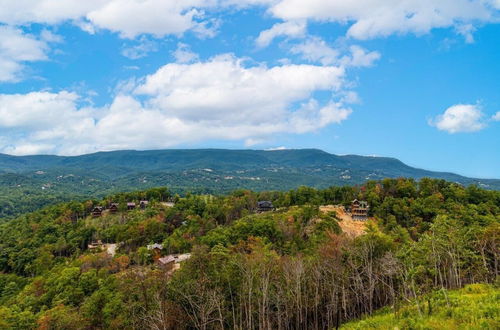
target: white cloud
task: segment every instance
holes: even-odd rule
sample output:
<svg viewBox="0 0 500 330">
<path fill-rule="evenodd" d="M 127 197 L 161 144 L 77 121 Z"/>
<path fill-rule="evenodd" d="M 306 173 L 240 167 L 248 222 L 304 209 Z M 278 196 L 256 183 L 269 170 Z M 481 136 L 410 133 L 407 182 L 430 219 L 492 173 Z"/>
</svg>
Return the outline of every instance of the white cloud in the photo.
<svg viewBox="0 0 500 330">
<path fill-rule="evenodd" d="M 500 111 L 498 112 L 494 115 L 492 116 L 492 120 L 496 121 L 500 121 Z"/>
<path fill-rule="evenodd" d="M 112 0 L 106 1 L 105 5 L 96 8 L 86 14 L 86 18 L 97 27 L 117 32 L 124 38 L 133 38 L 141 34 L 151 34 L 160 37 L 170 34 L 180 34 L 192 28 L 196 25 L 194 19 L 200 12 L 193 7 L 205 3 L 201 0 L 171 0 L 167 1 L 159 0 Z"/>
<path fill-rule="evenodd" d="M 40 35 L 40 39 L 48 43 L 62 43 L 64 40 L 64 38 L 60 35 L 54 33 L 46 29 L 45 29 L 41 31 Z"/>
<path fill-rule="evenodd" d="M 483 119 L 484 115 L 478 105 L 459 104 L 450 107 L 441 115 L 437 116 L 430 124 L 437 127 L 438 129 L 449 133 L 472 132 L 478 131 L 484 128 L 486 125 Z"/>
<path fill-rule="evenodd" d="M 270 29 L 262 31 L 259 35 L 256 41 L 257 46 L 261 47 L 265 47 L 269 45 L 276 37 L 282 36 L 293 37 L 295 38 L 304 36 L 306 32 L 306 25 L 304 21 L 291 21 L 287 22 L 274 24 Z"/>
<path fill-rule="evenodd" d="M 139 35 L 148 34 L 160 37 L 167 35 L 178 35 L 190 30 L 204 37 L 214 36 L 220 21 L 210 16 L 230 7 L 240 10 L 252 6 L 266 6 L 271 15 L 285 21 L 276 25 L 261 36 L 260 41 L 264 46 L 275 37 L 281 35 L 297 36 L 306 27 L 294 22 L 310 20 L 338 22 L 342 24 L 349 24 L 348 35 L 358 39 L 367 39 L 401 33 L 424 34 L 435 28 L 453 27 L 469 41 L 473 39 L 474 25 L 483 22 L 498 21 L 500 5 L 498 0 L 326 0 L 152 0 L 22 0 L 13 1 L 2 0 L 0 8 L 0 22 L 10 25 L 22 25 L 37 23 L 54 25 L 69 21 L 90 33 L 94 33 L 96 29 L 105 29 L 119 33 L 123 38 L 134 38 Z"/>
<path fill-rule="evenodd" d="M 203 8 L 215 8 L 217 0 L 84 0 L 21 0 L 15 1 L 3 0 L 0 9 L 0 22 L 11 25 L 22 25 L 37 23 L 54 25 L 69 21 L 90 33 L 94 33 L 96 29 L 105 29 L 119 33 L 122 38 L 133 38 L 139 35 L 148 34 L 160 37 L 171 34 L 177 35 L 196 28 L 201 34 L 210 32 L 210 21 L 202 21 Z"/>
<path fill-rule="evenodd" d="M 291 54 L 299 54 L 305 60 L 312 62 L 318 62 L 324 65 L 331 65 L 338 62 L 338 58 L 340 53 L 339 51 L 328 46 L 324 40 L 318 37 L 310 37 L 302 43 L 292 46 L 290 50 Z"/>
<path fill-rule="evenodd" d="M 158 46 L 157 42 L 150 40 L 143 36 L 140 39 L 136 45 L 129 47 L 124 48 L 122 51 L 122 55 L 128 58 L 133 60 L 142 58 L 146 56 L 150 53 L 158 51 Z"/>
<path fill-rule="evenodd" d="M 44 41 L 38 40 L 35 36 L 26 34 L 20 29 L 4 26 L 0 26 L 0 82 L 14 82 L 19 80 L 22 78 L 24 67 L 24 63 L 46 60 L 47 58 L 48 44 Z"/>
<path fill-rule="evenodd" d="M 74 93 L 64 91 L 59 93 L 41 92 L 34 92 L 26 94 L 0 94 L 0 126 L 7 128 L 20 128 L 39 129 L 52 128 L 60 123 L 64 124 L 65 121 L 72 122 L 78 121 L 86 116 L 86 111 L 78 111 L 75 104 L 79 97 Z"/>
<path fill-rule="evenodd" d="M 476 28 L 471 24 L 464 24 L 460 25 L 457 25 L 456 28 L 457 33 L 463 36 L 466 43 L 474 43 L 474 38 L 473 34 L 476 30 Z"/>
<path fill-rule="evenodd" d="M 284 146 L 280 146 L 278 147 L 268 148 L 264 150 L 266 151 L 277 151 L 288 150 L 288 148 Z"/>
<path fill-rule="evenodd" d="M 189 46 L 189 45 L 182 43 L 178 43 L 177 45 L 177 49 L 174 51 L 172 53 L 177 63 L 190 63 L 198 60 L 199 58 L 198 54 L 192 52 Z"/>
<path fill-rule="evenodd" d="M 316 62 L 326 65 L 340 65 L 344 67 L 368 67 L 373 65 L 382 56 L 377 51 L 368 52 L 362 47 L 355 45 L 350 46 L 349 50 L 349 54 L 340 57 L 341 51 L 331 47 L 322 39 L 318 37 L 310 37 L 302 43 L 294 45 L 290 49 L 290 53 L 300 55 L 303 59 L 313 63 Z"/>
<path fill-rule="evenodd" d="M 418 35 L 428 33 L 431 29 L 452 27 L 479 22 L 493 21 L 498 18 L 498 13 L 491 7 L 498 2 L 478 0 L 355 0 L 310 0 L 306 1 L 300 0 L 282 0 L 270 8 L 270 12 L 276 17 L 286 21 L 304 19 L 319 21 L 330 21 L 351 24 L 347 32 L 348 36 L 358 39 L 368 39 L 387 36 L 396 33 L 400 34 L 413 33 Z"/>
<path fill-rule="evenodd" d="M 376 61 L 380 59 L 381 56 L 379 52 L 374 51 L 368 52 L 361 47 L 353 44 L 350 48 L 350 55 L 343 57 L 341 63 L 346 66 L 355 67 L 369 67 L 373 65 Z"/>
<path fill-rule="evenodd" d="M 0 127 L 9 132 L 3 139 L 0 151 L 16 154 L 37 153 L 78 154 L 100 150 L 162 148 L 204 140 L 227 140 L 244 141 L 247 145 L 266 141 L 274 134 L 288 133 L 299 134 L 316 131 L 326 126 L 346 120 L 352 111 L 340 103 L 328 100 L 323 104 L 313 98 L 315 91 L 328 91 L 334 94 L 342 92 L 344 71 L 341 67 L 305 65 L 285 65 L 273 67 L 260 66 L 245 66 L 245 61 L 230 55 L 222 55 L 205 62 L 188 64 L 170 63 L 136 83 L 134 92 L 125 89 L 115 97 L 111 105 L 98 109 L 78 107 L 79 97 L 73 92 L 39 92 L 26 94 L 0 95 Z"/>
<path fill-rule="evenodd" d="M 12 1 L 8 0 L 2 0 L 0 8 L 0 22 L 11 25 L 23 25 L 32 23 L 51 24 L 58 24 L 65 21 L 81 19 L 89 12 L 104 5 L 108 0 L 21 0 Z"/>
<path fill-rule="evenodd" d="M 332 91 L 340 88 L 343 82 L 344 70 L 338 67 L 323 67 L 308 65 L 286 65 L 269 68 L 262 66 L 246 68 L 242 60 L 229 55 L 221 55 L 207 62 L 187 65 L 181 64 L 168 64 L 161 68 L 154 74 L 147 77 L 144 84 L 135 89 L 137 94 L 143 94 L 152 97 L 149 103 L 156 108 L 168 109 L 169 113 L 181 117 L 186 120 L 227 120 L 258 124 L 271 113 L 276 116 L 285 114 L 288 105 L 306 98 L 315 90 L 328 90 Z"/>
</svg>

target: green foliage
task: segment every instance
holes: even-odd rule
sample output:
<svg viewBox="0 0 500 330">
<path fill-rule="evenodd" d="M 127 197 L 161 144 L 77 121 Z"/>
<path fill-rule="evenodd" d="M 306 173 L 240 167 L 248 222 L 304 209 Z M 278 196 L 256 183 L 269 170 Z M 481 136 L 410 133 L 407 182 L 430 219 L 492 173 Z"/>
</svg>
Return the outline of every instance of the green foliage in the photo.
<svg viewBox="0 0 500 330">
<path fill-rule="evenodd" d="M 399 322 L 401 328 L 497 327 L 498 312 L 490 298 L 498 299 L 498 290 L 486 285 L 465 286 L 477 282 L 495 283 L 499 277 L 500 192 L 462 186 L 441 180 L 386 179 L 382 181 L 371 181 L 360 187 L 331 187 L 321 190 L 303 187 L 286 192 L 257 192 L 239 190 L 227 195 L 187 194 L 175 197 L 167 188 L 117 194 L 93 201 L 63 203 L 26 214 L 0 225 L 0 329 L 80 329 L 209 328 L 284 328 L 311 329 L 330 328 L 389 305 L 372 320 L 360 321 L 384 328 L 392 321 Z M 366 234 L 356 237 L 343 235 L 336 212 L 323 213 L 318 206 L 336 204 L 348 206 L 353 198 L 369 200 L 371 221 L 366 225 Z M 126 210 L 122 207 L 115 215 L 105 211 L 102 217 L 93 218 L 90 213 L 94 205 L 108 206 L 112 202 L 137 201 L 148 198 L 150 205 L 145 209 Z M 154 260 L 172 253 L 191 253 L 191 258 L 175 271 L 168 267 L 160 267 Z M 271 200 L 276 208 L 273 212 L 255 213 L 258 200 Z M 462 304 L 469 297 L 471 308 L 479 316 L 474 319 Z M 153 243 L 163 243 L 161 254 L 145 247 Z M 89 244 L 99 240 L 105 245 L 89 250 Z M 402 301 L 410 299 L 415 303 L 401 306 Z M 116 248 L 114 256 L 107 252 L 111 247 Z M 465 287 L 463 291 L 448 291 Z M 174 206 L 165 202 L 176 201 Z"/>
<path fill-rule="evenodd" d="M 439 329 L 498 329 L 500 325 L 500 310 L 498 306 L 500 295 L 500 289 L 485 284 L 473 284 L 459 290 L 446 292 L 438 291 L 418 298 L 418 300 L 404 305 L 395 310 L 386 307 L 374 315 L 360 321 L 355 321 L 345 324 L 341 329 Z"/>
</svg>

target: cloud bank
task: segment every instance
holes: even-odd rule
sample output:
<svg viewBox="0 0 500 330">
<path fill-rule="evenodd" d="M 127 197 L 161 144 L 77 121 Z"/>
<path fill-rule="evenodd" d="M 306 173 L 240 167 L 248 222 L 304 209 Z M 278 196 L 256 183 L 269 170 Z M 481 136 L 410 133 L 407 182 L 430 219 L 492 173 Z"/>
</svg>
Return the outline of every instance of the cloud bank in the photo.
<svg viewBox="0 0 500 330">
<path fill-rule="evenodd" d="M 90 32 L 103 29 L 115 32 L 124 38 L 133 38 L 142 34 L 160 36 L 180 34 L 203 27 L 215 14 L 231 6 L 237 9 L 255 6 L 264 6 L 271 15 L 286 22 L 308 21 L 337 22 L 349 25 L 347 36 L 358 39 L 368 39 L 396 34 L 413 33 L 418 35 L 428 33 L 431 29 L 454 27 L 469 40 L 475 24 L 494 21 L 498 21 L 500 5 L 496 0 L 335 0 L 199 0 L 25 0 L 1 0 L 0 22 L 10 25 L 22 25 L 37 23 L 54 25 L 70 21 Z M 283 23 L 286 25 L 275 25 L 270 31 L 270 36 L 290 32 L 294 23 Z"/>
<path fill-rule="evenodd" d="M 275 134 L 313 132 L 333 123 L 339 123 L 347 119 L 351 112 L 341 101 L 335 101 L 335 95 L 343 90 L 345 70 L 341 66 L 287 65 L 268 67 L 264 65 L 246 66 L 244 60 L 230 55 L 222 55 L 208 61 L 188 64 L 170 63 L 143 79 L 127 92 L 119 93 L 107 107 L 95 108 L 82 106 L 80 98 L 77 94 L 65 91 L 57 92 L 34 92 L 26 94 L 0 94 L 0 129 L 10 132 L 3 138 L 1 152 L 15 154 L 48 153 L 71 155 L 103 150 L 131 148 L 140 149 L 161 148 L 205 140 L 244 140 L 249 145 L 266 140 Z M 318 90 L 332 93 L 330 101 L 322 104 L 313 97 Z"/>
</svg>

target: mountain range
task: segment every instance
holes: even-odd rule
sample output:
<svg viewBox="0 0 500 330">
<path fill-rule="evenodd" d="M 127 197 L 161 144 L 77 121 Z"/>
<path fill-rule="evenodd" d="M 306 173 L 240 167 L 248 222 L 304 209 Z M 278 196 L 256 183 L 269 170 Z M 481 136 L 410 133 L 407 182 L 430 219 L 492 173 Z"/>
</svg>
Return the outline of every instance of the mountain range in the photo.
<svg viewBox="0 0 500 330">
<path fill-rule="evenodd" d="M 22 156 L 0 155 L 0 217 L 16 213 L 17 198 L 34 198 L 36 207 L 47 199 L 51 201 L 62 199 L 99 197 L 113 192 L 143 189 L 158 186 L 167 186 L 174 192 L 222 193 L 241 188 L 256 190 L 288 190 L 304 185 L 320 188 L 336 185 L 351 185 L 362 184 L 368 180 L 379 180 L 384 178 L 407 177 L 418 179 L 425 177 L 443 179 L 465 185 L 474 184 L 487 189 L 500 190 L 500 180 L 470 178 L 451 173 L 430 171 L 411 167 L 394 158 L 350 155 L 336 155 L 315 149 L 277 150 L 270 151 L 255 150 L 194 149 L 190 150 L 167 150 L 135 151 L 128 150 L 96 153 L 78 156 L 56 156 L 48 155 Z"/>
</svg>

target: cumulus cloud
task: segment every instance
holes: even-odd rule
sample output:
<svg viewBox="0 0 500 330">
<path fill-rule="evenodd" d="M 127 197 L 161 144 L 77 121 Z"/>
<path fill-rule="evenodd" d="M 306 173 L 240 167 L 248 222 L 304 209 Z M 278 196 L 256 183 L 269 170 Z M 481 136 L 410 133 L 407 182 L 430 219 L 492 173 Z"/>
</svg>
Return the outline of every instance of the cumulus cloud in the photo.
<svg viewBox="0 0 500 330">
<path fill-rule="evenodd" d="M 318 130 L 326 126 L 346 120 L 352 111 L 342 103 L 333 101 L 320 102 L 313 97 L 316 91 L 327 91 L 333 94 L 341 92 L 344 84 L 344 71 L 342 67 L 306 65 L 287 65 L 268 67 L 263 65 L 247 66 L 244 60 L 230 55 L 222 55 L 208 61 L 188 64 L 170 63 L 136 83 L 134 87 L 118 94 L 109 106 L 98 109 L 79 106 L 80 100 L 78 94 L 67 92 L 40 92 L 24 94 L 0 95 L 0 127 L 9 132 L 0 146 L 0 151 L 16 154 L 43 152 L 63 154 L 78 154 L 92 151 L 131 148 L 141 149 L 162 148 L 203 140 L 237 140 L 250 144 L 268 139 L 274 134 L 283 133 L 301 134 Z"/>
<path fill-rule="evenodd" d="M 0 23 L 15 26 L 27 25 L 34 23 L 55 25 L 67 22 L 71 22 L 85 31 L 92 34 L 101 29 L 109 30 L 117 33 L 124 38 L 133 38 L 145 34 L 161 37 L 168 35 L 179 35 L 190 30 L 201 37 L 213 37 L 221 23 L 218 19 L 204 16 L 207 9 L 216 11 L 222 8 L 231 7 L 243 8 L 258 5 L 270 5 L 273 1 L 265 0 L 156 0 L 21 0 L 14 1 L 0 0 Z"/>
<path fill-rule="evenodd" d="M 104 0 L 87 0 L 83 1 L 79 0 L 18 0 L 14 1 L 6 0 L 2 0 L 0 8 L 0 22 L 11 25 L 23 25 L 32 23 L 51 24 L 58 24 L 70 20 L 74 20 L 81 19 L 89 12 L 103 6 L 110 1 Z"/>
<path fill-rule="evenodd" d="M 486 125 L 483 119 L 484 115 L 478 105 L 458 104 L 448 108 L 443 114 L 438 116 L 429 123 L 441 130 L 453 134 L 453 133 L 470 132 L 475 132 L 483 129 Z"/>
<path fill-rule="evenodd" d="M 215 8 L 217 0 L 84 0 L 21 0 L 17 1 L 2 1 L 0 8 L 0 22 L 11 25 L 22 25 L 36 23 L 56 25 L 70 20 L 87 32 L 92 33 L 97 29 L 106 29 L 117 33 L 124 38 L 133 38 L 139 35 L 148 34 L 160 37 L 171 34 L 180 34 L 192 29 L 208 31 L 207 23 L 202 20 L 204 8 Z"/>
<path fill-rule="evenodd" d="M 97 27 L 117 32 L 124 38 L 133 38 L 139 35 L 147 33 L 160 37 L 170 34 L 180 34 L 192 28 L 196 25 L 194 18 L 201 13 L 193 7 L 201 4 L 205 1 L 197 0 L 172 0 L 168 1 L 158 0 L 112 0 L 107 2 L 103 5 L 85 14 L 86 18 Z"/>
<path fill-rule="evenodd" d="M 274 24 L 270 29 L 261 32 L 256 40 L 257 47 L 265 47 L 269 45 L 274 39 L 280 36 L 295 37 L 303 37 L 306 33 L 306 25 L 304 21 L 291 21 L 287 22 Z"/>
<path fill-rule="evenodd" d="M 47 56 L 48 46 L 47 42 L 37 39 L 34 35 L 26 34 L 20 29 L 7 26 L 0 26 L 0 82 L 12 82 L 21 80 L 24 68 L 24 63 L 46 60 Z"/>
<path fill-rule="evenodd" d="M 494 115 L 492 116 L 492 120 L 496 121 L 500 121 L 500 111 L 498 112 Z"/>
<path fill-rule="evenodd" d="M 75 103 L 78 97 L 76 94 L 67 92 L 56 93 L 42 92 L 34 92 L 26 94 L 0 94 L 0 126 L 5 127 L 30 128 L 39 128 L 52 127 L 55 122 L 59 122 L 66 119 L 72 121 L 77 118 L 79 114 L 76 110 Z"/>
<path fill-rule="evenodd" d="M 367 39 L 386 36 L 396 33 L 412 33 L 419 34 L 428 33 L 431 29 L 453 27 L 469 41 L 472 40 L 473 24 L 498 20 L 500 6 L 498 0 L 338 0 L 198 0 L 50 0 L 21 0 L 13 1 L 3 0 L 0 9 L 0 22 L 11 25 L 21 25 L 33 23 L 54 24 L 71 21 L 86 31 L 93 33 L 97 29 L 107 29 L 118 33 L 125 38 L 133 38 L 142 34 L 160 36 L 181 34 L 189 30 L 198 31 L 202 34 L 213 34 L 213 19 L 205 16 L 205 12 L 215 12 L 230 7 L 239 9 L 251 6 L 266 6 L 271 15 L 284 21 L 276 25 L 263 35 L 261 41 L 264 45 L 278 35 L 293 35 L 300 32 L 301 26 L 293 22 L 309 20 L 338 22 L 349 25 L 348 36 L 359 39 Z"/>
<path fill-rule="evenodd" d="M 347 35 L 357 39 L 368 39 L 387 36 L 392 34 L 413 33 L 418 35 L 428 33 L 431 29 L 463 26 L 480 21 L 490 21 L 498 19 L 498 13 L 493 7 L 499 8 L 497 1 L 469 0 L 357 0 L 339 0 L 335 1 L 325 0 L 281 0 L 269 9 L 273 15 L 286 21 L 302 19 L 345 23 L 350 24 Z M 469 27 L 466 33 L 473 32 Z"/>
</svg>

